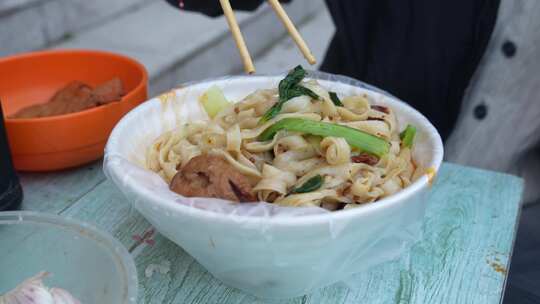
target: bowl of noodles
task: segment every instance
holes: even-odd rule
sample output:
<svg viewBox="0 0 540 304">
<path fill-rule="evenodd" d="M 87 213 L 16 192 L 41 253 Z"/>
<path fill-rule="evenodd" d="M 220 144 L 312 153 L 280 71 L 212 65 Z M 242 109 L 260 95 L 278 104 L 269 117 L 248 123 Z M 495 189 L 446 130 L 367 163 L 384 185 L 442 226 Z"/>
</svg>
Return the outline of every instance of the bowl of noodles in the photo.
<svg viewBox="0 0 540 304">
<path fill-rule="evenodd" d="M 305 70 L 298 66 L 284 76 L 244 76 L 228 77 L 187 84 L 139 106 L 123 118 L 114 129 L 106 148 L 105 172 L 139 212 L 162 234 L 180 246 L 218 279 L 228 285 L 259 297 L 270 298 L 295 297 L 343 280 L 349 276 L 398 257 L 421 236 L 421 228 L 429 190 L 443 157 L 442 141 L 436 130 L 425 117 L 405 103 L 383 91 L 350 78 Z"/>
</svg>

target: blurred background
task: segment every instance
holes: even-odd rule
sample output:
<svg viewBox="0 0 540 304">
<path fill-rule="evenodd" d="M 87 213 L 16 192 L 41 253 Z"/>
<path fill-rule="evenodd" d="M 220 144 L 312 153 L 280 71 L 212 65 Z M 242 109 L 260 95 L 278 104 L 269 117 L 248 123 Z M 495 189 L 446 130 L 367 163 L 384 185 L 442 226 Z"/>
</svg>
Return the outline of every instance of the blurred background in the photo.
<svg viewBox="0 0 540 304">
<path fill-rule="evenodd" d="M 242 72 L 243 67 L 224 17 L 212 19 L 199 14 L 174 9 L 163 0 L 0 0 L 0 57 L 32 50 L 63 48 L 86 48 L 113 51 L 133 57 L 146 66 L 150 77 L 150 96 L 163 92 L 183 82 Z M 256 66 L 258 73 L 283 72 L 300 63 L 307 64 L 275 15 L 266 4 L 255 13 L 237 13 L 237 17 Z M 299 0 L 285 7 L 320 63 L 334 30 L 334 26 L 322 0 Z"/>
</svg>

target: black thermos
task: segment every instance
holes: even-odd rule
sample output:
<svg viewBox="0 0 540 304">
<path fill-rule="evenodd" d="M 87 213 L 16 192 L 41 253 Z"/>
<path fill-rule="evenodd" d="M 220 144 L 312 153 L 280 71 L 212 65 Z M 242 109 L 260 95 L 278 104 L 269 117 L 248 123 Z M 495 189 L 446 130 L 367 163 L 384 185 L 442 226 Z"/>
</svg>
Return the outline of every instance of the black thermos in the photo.
<svg viewBox="0 0 540 304">
<path fill-rule="evenodd" d="M 14 210 L 19 209 L 22 201 L 23 195 L 22 189 L 16 172 L 13 166 L 6 132 L 2 107 L 0 101 L 0 211 Z"/>
</svg>

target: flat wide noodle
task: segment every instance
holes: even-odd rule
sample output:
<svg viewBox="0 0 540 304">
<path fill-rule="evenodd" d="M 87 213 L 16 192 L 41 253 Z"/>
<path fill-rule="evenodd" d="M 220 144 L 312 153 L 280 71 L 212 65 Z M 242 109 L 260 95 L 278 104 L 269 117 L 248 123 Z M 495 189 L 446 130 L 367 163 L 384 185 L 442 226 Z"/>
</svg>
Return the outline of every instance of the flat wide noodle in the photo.
<svg viewBox="0 0 540 304">
<path fill-rule="evenodd" d="M 295 97 L 285 103 L 280 113 L 264 124 L 258 123 L 263 114 L 278 101 L 277 90 L 259 90 L 222 110 L 213 120 L 190 122 L 160 136 L 147 151 L 147 168 L 159 174 L 168 182 L 194 157 L 206 154 L 222 157 L 237 171 L 248 178 L 253 187 L 252 194 L 261 200 L 285 206 L 318 206 L 333 210 L 353 207 L 360 204 L 373 202 L 399 191 L 410 184 L 422 174 L 423 169 L 415 166 L 410 148 L 403 148 L 400 143 L 397 120 L 391 108 L 372 105 L 368 95 L 340 97 L 344 106 L 334 106 L 327 90 L 311 79 L 300 84 L 318 95 L 318 100 L 305 96 Z M 280 131 L 269 141 L 259 141 L 258 136 L 271 125 L 284 118 L 301 118 L 340 124 L 355 128 L 391 142 L 389 153 L 379 159 L 361 162 L 363 152 L 351 147 L 343 137 L 320 137 L 296 132 Z M 292 193 L 293 189 L 300 187 L 309 180 L 318 175 L 322 177 L 322 184 L 315 190 L 305 193 Z"/>
</svg>

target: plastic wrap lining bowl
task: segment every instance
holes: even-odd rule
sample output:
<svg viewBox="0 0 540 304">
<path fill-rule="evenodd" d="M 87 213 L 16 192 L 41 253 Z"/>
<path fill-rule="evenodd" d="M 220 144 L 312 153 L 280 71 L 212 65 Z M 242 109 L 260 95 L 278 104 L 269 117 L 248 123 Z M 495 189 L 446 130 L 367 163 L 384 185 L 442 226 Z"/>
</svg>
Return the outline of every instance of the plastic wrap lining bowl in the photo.
<svg viewBox="0 0 540 304">
<path fill-rule="evenodd" d="M 216 85 L 221 88 L 229 100 L 240 100 L 257 89 L 275 88 L 283 76 L 228 77 L 189 84 L 167 94 L 144 103 L 125 116 L 114 129 L 106 147 L 105 170 L 108 176 L 125 195 L 138 211 L 156 227 L 158 231 L 184 249 L 217 278 L 228 285 L 260 297 L 271 298 L 283 298 L 303 295 L 316 289 L 345 279 L 351 275 L 395 258 L 403 253 L 421 234 L 421 226 L 427 202 L 425 196 L 442 161 L 443 147 L 439 134 L 426 118 L 405 103 L 380 90 L 349 78 L 320 73 L 311 73 L 310 78 L 316 78 L 327 89 L 346 95 L 367 93 L 375 103 L 392 107 L 402 128 L 407 123 L 414 124 L 418 130 L 414 155 L 415 160 L 427 168 L 429 172 L 407 188 L 378 202 L 347 210 L 328 212 L 320 208 L 285 208 L 262 202 L 254 204 L 231 204 L 223 200 L 200 198 L 185 198 L 169 191 L 168 186 L 158 175 L 144 168 L 146 150 L 157 137 L 181 123 L 206 117 L 198 102 L 198 97 L 211 86 Z"/>
</svg>

